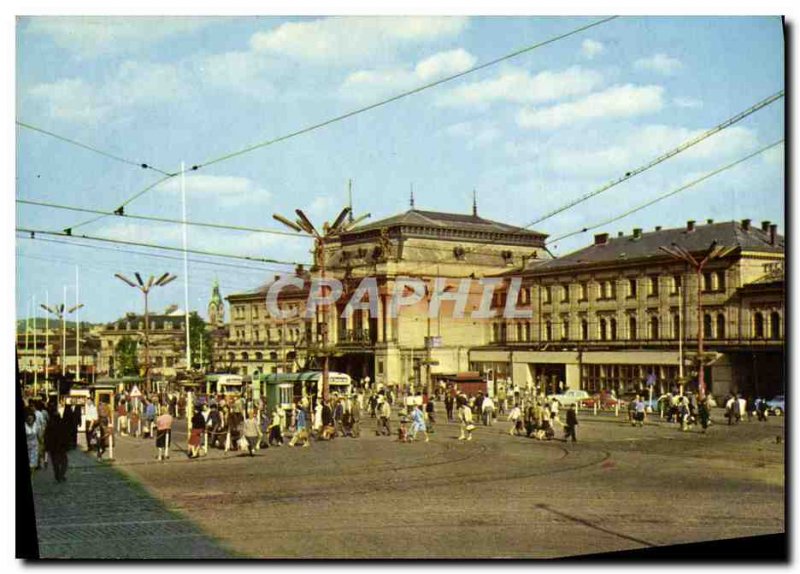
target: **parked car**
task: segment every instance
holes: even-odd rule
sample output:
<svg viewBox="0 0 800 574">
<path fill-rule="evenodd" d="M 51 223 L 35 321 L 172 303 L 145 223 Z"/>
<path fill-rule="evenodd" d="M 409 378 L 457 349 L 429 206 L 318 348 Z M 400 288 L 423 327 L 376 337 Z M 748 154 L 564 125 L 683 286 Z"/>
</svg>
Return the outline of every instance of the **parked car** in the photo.
<svg viewBox="0 0 800 574">
<path fill-rule="evenodd" d="M 595 402 L 597 402 L 599 410 L 610 410 L 615 409 L 618 401 L 621 409 L 627 407 L 627 402 L 624 400 L 618 399 L 612 395 L 607 393 L 605 394 L 596 394 L 581 403 L 587 408 L 594 408 Z"/>
<path fill-rule="evenodd" d="M 569 389 L 562 393 L 548 396 L 549 401 L 555 399 L 559 404 L 561 406 L 569 406 L 574 404 L 577 405 L 578 403 L 585 404 L 585 402 L 591 398 L 588 392 L 584 390 L 579 390 Z"/>
<path fill-rule="evenodd" d="M 767 401 L 767 405 L 768 413 L 777 416 L 782 416 L 785 412 L 785 399 L 784 395 L 778 395 L 773 398 Z"/>
</svg>

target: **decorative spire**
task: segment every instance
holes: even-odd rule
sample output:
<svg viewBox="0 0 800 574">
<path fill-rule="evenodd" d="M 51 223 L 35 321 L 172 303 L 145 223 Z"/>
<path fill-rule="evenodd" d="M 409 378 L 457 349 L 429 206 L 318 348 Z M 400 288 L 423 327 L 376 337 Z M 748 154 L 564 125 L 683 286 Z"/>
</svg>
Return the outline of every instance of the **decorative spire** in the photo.
<svg viewBox="0 0 800 574">
<path fill-rule="evenodd" d="M 348 204 L 350 209 L 348 217 L 348 220 L 351 224 L 354 220 L 353 212 L 352 195 L 352 179 L 348 179 L 348 198 L 349 202 Z"/>
<path fill-rule="evenodd" d="M 473 216 L 477 217 L 478 216 L 477 209 L 477 198 L 476 191 L 477 190 L 473 189 Z"/>
<path fill-rule="evenodd" d="M 412 210 L 415 209 L 415 205 L 413 187 L 413 182 L 410 186 L 410 207 Z"/>
</svg>

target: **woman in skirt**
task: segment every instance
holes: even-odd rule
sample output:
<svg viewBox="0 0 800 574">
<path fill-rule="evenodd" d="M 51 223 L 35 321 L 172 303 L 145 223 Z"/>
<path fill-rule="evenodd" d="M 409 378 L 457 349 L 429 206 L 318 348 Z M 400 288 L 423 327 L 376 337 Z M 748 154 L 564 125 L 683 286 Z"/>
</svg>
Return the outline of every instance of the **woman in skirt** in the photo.
<svg viewBox="0 0 800 574">
<path fill-rule="evenodd" d="M 191 433 L 188 442 L 189 447 L 188 456 L 190 458 L 198 458 L 199 456 L 202 437 L 206 426 L 206 422 L 202 412 L 199 406 L 194 409 L 194 413 L 191 420 Z"/>
</svg>

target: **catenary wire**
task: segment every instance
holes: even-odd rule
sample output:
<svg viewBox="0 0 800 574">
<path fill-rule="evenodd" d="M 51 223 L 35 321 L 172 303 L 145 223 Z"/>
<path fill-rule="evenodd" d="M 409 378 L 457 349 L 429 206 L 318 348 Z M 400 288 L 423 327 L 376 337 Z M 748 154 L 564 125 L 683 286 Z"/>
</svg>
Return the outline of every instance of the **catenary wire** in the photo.
<svg viewBox="0 0 800 574">
<path fill-rule="evenodd" d="M 188 225 L 227 230 L 274 234 L 300 238 L 309 238 L 309 236 L 292 232 L 272 229 L 220 224 L 208 222 L 185 221 L 178 219 L 165 218 L 152 216 L 137 215 L 126 213 L 121 214 L 99 210 L 32 200 L 18 199 L 15 201 L 21 204 L 37 206 L 63 210 L 99 214 L 105 216 L 111 216 L 163 223 L 180 224 L 186 223 Z"/>
<path fill-rule="evenodd" d="M 272 263 L 290 266 L 306 265 L 298 262 L 276 260 L 276 259 L 247 256 L 214 252 L 195 249 L 189 249 L 139 242 L 83 235 L 71 235 L 67 233 L 18 227 L 15 230 L 21 233 L 27 233 L 34 237 L 37 235 L 41 235 L 61 237 L 75 237 L 87 240 L 104 242 L 123 245 L 135 246 L 179 252 L 195 253 L 196 254 L 257 262 Z"/>
<path fill-rule="evenodd" d="M 245 154 L 255 150 L 299 136 L 382 106 L 483 69 L 553 43 L 618 18 L 618 16 L 610 16 L 526 47 L 458 73 L 407 91 L 373 104 L 369 105 L 275 138 L 251 145 L 247 147 L 192 166 L 176 173 L 167 174 L 164 178 L 138 192 L 121 204 L 123 207 L 172 177 L 225 161 Z M 70 227 L 73 229 L 85 226 L 107 216 L 102 215 Z"/>
<path fill-rule="evenodd" d="M 144 169 L 148 169 L 166 175 L 176 175 L 160 169 L 146 162 L 139 162 L 131 160 L 125 158 L 83 143 L 42 128 L 17 120 L 16 125 L 51 137 L 56 139 L 76 146 L 116 161 Z"/>
<path fill-rule="evenodd" d="M 617 221 L 692 187 L 712 177 L 730 169 L 785 142 L 782 139 L 761 148 L 754 152 L 746 156 L 724 166 L 710 172 L 654 199 L 630 209 L 618 215 L 604 221 L 554 238 L 547 241 L 548 245 L 559 241 L 609 224 Z"/>
</svg>

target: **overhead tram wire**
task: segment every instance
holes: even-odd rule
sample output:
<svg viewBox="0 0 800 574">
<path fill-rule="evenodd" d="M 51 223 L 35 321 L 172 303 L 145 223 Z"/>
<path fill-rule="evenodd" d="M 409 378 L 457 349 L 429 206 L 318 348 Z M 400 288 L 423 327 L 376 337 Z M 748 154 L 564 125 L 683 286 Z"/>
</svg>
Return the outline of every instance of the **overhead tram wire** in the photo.
<svg viewBox="0 0 800 574">
<path fill-rule="evenodd" d="M 547 241 L 546 244 L 552 244 L 567 238 L 587 232 L 620 220 L 634 213 L 688 189 L 712 177 L 730 169 L 783 143 L 783 138 L 758 150 L 746 156 L 706 174 L 694 180 L 656 198 L 626 211 L 619 215 L 599 223 L 568 233 Z"/>
<path fill-rule="evenodd" d="M 587 30 L 618 18 L 618 16 L 611 16 L 599 20 L 518 50 L 460 72 L 401 93 L 370 105 L 359 108 L 325 121 L 309 126 L 286 135 L 248 146 L 242 149 L 193 166 L 193 170 L 208 166 L 240 156 L 250 152 L 312 131 L 377 108 L 453 80 L 508 60 Z"/>
<path fill-rule="evenodd" d="M 610 16 L 526 47 L 476 66 L 464 71 L 418 87 L 396 95 L 373 104 L 359 108 L 279 137 L 254 144 L 240 150 L 223 155 L 192 166 L 187 169 L 173 173 L 161 172 L 167 174 L 164 178 L 155 182 L 132 196 L 120 205 L 122 208 L 172 177 L 193 171 L 237 157 L 248 153 L 310 132 L 377 108 L 453 80 L 508 60 L 616 19 L 619 16 Z M 84 226 L 104 218 L 105 214 L 69 227 L 73 229 Z"/>
<path fill-rule="evenodd" d="M 55 239 L 50 239 L 38 236 L 31 238 L 29 234 L 21 234 L 16 236 L 17 239 L 23 239 L 38 242 L 44 242 L 51 243 L 73 247 L 79 247 L 107 251 L 113 253 L 122 253 L 145 257 L 156 258 L 183 262 L 183 257 L 174 256 L 158 253 L 128 249 L 121 247 L 111 247 L 75 242 L 73 237 L 66 241 Z M 189 258 L 190 263 L 212 266 L 219 266 L 251 271 L 272 271 L 284 273 L 285 269 L 263 266 L 265 267 L 258 267 L 203 259 Z"/>
<path fill-rule="evenodd" d="M 62 232 L 24 228 L 19 227 L 15 230 L 21 233 L 26 233 L 33 237 L 40 235 L 60 237 L 74 237 L 87 240 L 94 241 L 164 250 L 168 251 L 193 253 L 201 255 L 243 260 L 255 262 L 272 263 L 290 266 L 306 265 L 302 263 L 291 261 L 283 261 L 269 258 L 255 257 L 215 252 L 193 249 L 186 249 L 175 247 L 146 243 L 83 235 L 73 235 Z"/>
<path fill-rule="evenodd" d="M 139 162 L 131 160 L 83 143 L 42 128 L 17 120 L 16 125 L 51 137 L 64 142 L 87 150 L 116 161 L 144 169 L 148 169 L 163 174 L 161 175 L 170 176 L 178 175 L 173 173 L 162 170 L 146 162 Z"/>
<path fill-rule="evenodd" d="M 737 123 L 752 114 L 784 97 L 784 90 L 780 90 L 774 94 L 760 101 L 741 112 L 727 119 L 714 127 L 668 151 L 647 163 L 633 170 L 626 172 L 624 176 L 610 182 L 593 191 L 554 210 L 519 228 L 512 235 L 524 233 L 535 224 L 540 223 L 589 199 L 601 194 L 626 181 L 685 151 L 695 145 Z M 465 248 L 466 253 L 475 252 L 477 248 L 497 244 L 500 240 L 494 240 L 469 248 Z"/>
<path fill-rule="evenodd" d="M 70 211 L 99 214 L 103 216 L 113 216 L 154 222 L 176 224 L 183 224 L 216 229 L 273 234 L 301 238 L 307 238 L 307 236 L 300 235 L 292 232 L 272 229 L 220 224 L 208 222 L 185 221 L 178 219 L 165 218 L 152 216 L 137 215 L 126 213 L 110 212 L 106 211 L 32 200 L 17 199 L 16 202 L 22 204 Z"/>
</svg>

